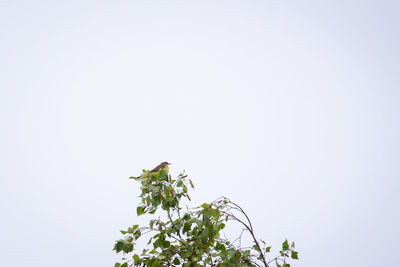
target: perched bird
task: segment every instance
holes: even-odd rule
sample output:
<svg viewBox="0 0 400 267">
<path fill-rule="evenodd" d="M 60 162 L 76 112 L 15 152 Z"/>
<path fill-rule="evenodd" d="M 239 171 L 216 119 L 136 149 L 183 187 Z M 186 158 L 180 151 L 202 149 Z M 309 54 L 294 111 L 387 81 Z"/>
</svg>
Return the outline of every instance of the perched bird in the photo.
<svg viewBox="0 0 400 267">
<path fill-rule="evenodd" d="M 135 179 L 146 180 L 150 178 L 149 174 L 156 173 L 161 170 L 164 170 L 168 175 L 169 171 L 169 165 L 172 164 L 167 162 L 163 162 L 154 168 L 148 173 L 147 174 L 145 170 L 143 170 L 143 173 L 139 176 L 137 177 L 133 176 L 129 178 L 131 179 Z"/>
<path fill-rule="evenodd" d="M 158 165 L 158 166 L 154 168 L 150 171 L 151 173 L 161 171 L 159 170 L 164 169 L 167 174 L 169 171 L 169 167 L 168 165 L 172 164 L 167 162 L 162 162 L 162 163 Z"/>
</svg>

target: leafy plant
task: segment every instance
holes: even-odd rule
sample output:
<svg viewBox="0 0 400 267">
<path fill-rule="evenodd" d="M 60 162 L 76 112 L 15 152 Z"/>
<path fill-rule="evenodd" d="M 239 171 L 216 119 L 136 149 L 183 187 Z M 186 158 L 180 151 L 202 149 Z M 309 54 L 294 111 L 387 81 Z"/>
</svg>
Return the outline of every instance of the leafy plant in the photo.
<svg viewBox="0 0 400 267">
<path fill-rule="evenodd" d="M 182 266 L 186 267 L 207 266 L 265 266 L 290 267 L 288 259 L 298 259 L 298 253 L 295 249 L 295 244 L 284 241 L 278 256 L 268 260 L 267 256 L 271 249 L 265 242 L 256 238 L 250 219 L 240 206 L 225 197 L 221 197 L 210 203 L 206 203 L 194 208 L 184 210 L 181 206 L 184 199 L 190 200 L 188 193 L 189 188 L 194 188 L 193 183 L 183 172 L 174 180 L 168 173 L 168 169 L 161 169 L 157 171 L 144 170 L 140 177 L 129 177 L 141 183 L 141 203 L 136 207 L 137 216 L 147 214 L 153 217 L 146 226 L 132 225 L 128 229 L 120 231 L 125 237 L 115 242 L 114 249 L 117 253 L 123 252 L 124 256 L 121 263 L 115 263 L 115 267 L 148 266 L 154 267 L 165 266 Z M 223 235 L 223 230 L 230 221 L 240 224 L 243 228 L 236 240 L 231 241 Z M 135 249 L 138 240 L 147 237 L 147 247 L 140 252 Z M 251 245 L 247 246 L 241 245 L 245 233 L 249 234 Z"/>
</svg>

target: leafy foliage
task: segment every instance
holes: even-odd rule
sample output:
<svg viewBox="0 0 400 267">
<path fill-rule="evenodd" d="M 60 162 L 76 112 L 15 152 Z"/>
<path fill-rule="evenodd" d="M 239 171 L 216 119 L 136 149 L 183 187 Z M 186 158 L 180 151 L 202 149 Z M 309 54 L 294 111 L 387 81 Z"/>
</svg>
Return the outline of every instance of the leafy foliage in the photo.
<svg viewBox="0 0 400 267">
<path fill-rule="evenodd" d="M 181 174 L 173 180 L 164 168 L 156 172 L 146 170 L 138 177 L 129 177 L 141 183 L 140 203 L 136 209 L 137 215 L 149 214 L 154 217 L 156 212 L 160 211 L 165 215 L 163 220 L 160 216 L 150 220 L 147 226 L 133 225 L 126 230 L 120 230 L 125 237 L 115 242 L 114 249 L 117 253 L 123 252 L 123 263 L 115 263 L 115 267 L 148 266 L 154 267 L 165 266 L 181 266 L 185 267 L 208 266 L 270 266 L 274 264 L 278 267 L 290 267 L 287 258 L 298 259 L 298 253 L 293 242 L 290 246 L 286 239 L 283 243 L 280 255 L 267 261 L 266 255 L 271 251 L 271 246 L 267 246 L 265 242 L 255 237 L 252 225 L 247 215 L 241 207 L 224 197 L 218 199 L 210 203 L 205 203 L 197 207 L 184 211 L 180 204 L 183 199 L 190 199 L 188 192 L 189 188 L 194 188 L 193 183 L 185 174 Z M 227 223 L 232 221 L 243 225 L 243 230 L 235 241 L 231 242 L 227 239 L 222 237 L 222 231 Z M 135 248 L 137 241 L 145 236 L 148 238 L 147 246 L 140 254 Z M 244 232 L 248 232 L 252 240 L 252 246 L 242 248 L 242 236 Z M 134 254 L 128 258 L 127 254 Z"/>
</svg>

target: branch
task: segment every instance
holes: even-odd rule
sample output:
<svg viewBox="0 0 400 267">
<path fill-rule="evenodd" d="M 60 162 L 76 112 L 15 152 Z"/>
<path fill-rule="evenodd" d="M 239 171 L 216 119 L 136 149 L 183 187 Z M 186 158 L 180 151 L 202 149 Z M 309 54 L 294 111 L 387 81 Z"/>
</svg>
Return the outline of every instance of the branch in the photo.
<svg viewBox="0 0 400 267">
<path fill-rule="evenodd" d="M 228 210 L 233 209 L 238 211 L 244 215 L 246 217 L 248 224 L 247 224 L 235 216 L 232 212 L 228 211 L 223 211 L 223 213 L 234 220 L 235 220 L 242 224 L 250 233 L 253 239 L 254 243 L 255 243 L 262 258 L 262 263 L 263 261 L 264 266 L 269 267 L 269 265 L 266 260 L 265 256 L 257 239 L 255 236 L 251 222 L 249 218 L 242 208 L 238 205 L 227 198 L 223 197 L 219 199 L 215 202 L 227 201 L 226 208 L 227 206 Z M 228 205 L 233 205 L 233 207 Z"/>
</svg>

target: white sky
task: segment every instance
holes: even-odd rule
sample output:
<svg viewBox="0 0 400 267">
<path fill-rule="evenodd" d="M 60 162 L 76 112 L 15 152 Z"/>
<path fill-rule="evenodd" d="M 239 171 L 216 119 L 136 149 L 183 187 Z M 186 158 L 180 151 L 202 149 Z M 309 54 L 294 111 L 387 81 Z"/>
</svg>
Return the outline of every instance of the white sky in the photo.
<svg viewBox="0 0 400 267">
<path fill-rule="evenodd" d="M 285 238 L 296 242 L 301 258 L 293 267 L 379 266 L 398 263 L 396 250 L 400 234 L 400 209 L 399 118 L 400 22 L 398 1 L 58 1 L 4 1 L 0 3 L 0 209 L 0 260 L 2 266 L 76 266 L 112 266 L 117 258 L 111 250 L 115 240 L 121 237 L 119 230 L 137 222 L 135 215 L 138 186 L 127 178 L 166 160 L 172 162 L 172 173 L 185 170 L 194 181 L 193 205 L 212 200 L 222 195 L 230 197 L 245 208 L 253 220 L 258 236 L 278 247 Z"/>
</svg>

